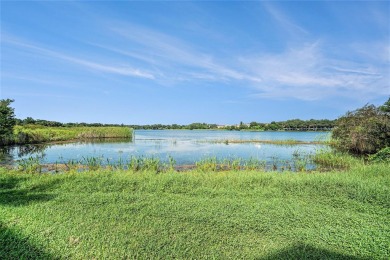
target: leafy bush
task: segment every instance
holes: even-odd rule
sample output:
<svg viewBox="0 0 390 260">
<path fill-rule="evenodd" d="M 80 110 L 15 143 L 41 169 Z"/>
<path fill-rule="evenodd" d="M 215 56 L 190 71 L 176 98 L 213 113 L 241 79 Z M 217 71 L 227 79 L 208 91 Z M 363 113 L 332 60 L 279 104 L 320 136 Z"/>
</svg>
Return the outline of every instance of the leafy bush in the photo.
<svg viewBox="0 0 390 260">
<path fill-rule="evenodd" d="M 390 113 L 383 110 L 372 105 L 368 105 L 351 112 L 349 112 L 345 115 L 337 120 L 336 127 L 331 134 L 336 148 L 342 151 L 345 151 L 356 154 L 372 154 L 377 152 L 381 149 L 390 145 Z"/>
<path fill-rule="evenodd" d="M 370 156 L 369 159 L 370 161 L 375 162 L 386 162 L 390 163 L 390 147 L 385 147 L 387 148 L 382 149 L 378 152 L 375 154 Z"/>
</svg>

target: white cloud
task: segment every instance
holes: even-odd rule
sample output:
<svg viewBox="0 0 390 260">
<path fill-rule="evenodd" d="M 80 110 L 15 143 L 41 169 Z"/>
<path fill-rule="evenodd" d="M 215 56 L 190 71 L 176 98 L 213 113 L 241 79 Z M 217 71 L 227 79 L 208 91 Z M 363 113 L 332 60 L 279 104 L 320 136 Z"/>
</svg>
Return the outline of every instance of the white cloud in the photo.
<svg viewBox="0 0 390 260">
<path fill-rule="evenodd" d="M 113 47 L 96 43 L 95 46 L 114 52 L 123 56 L 121 66 L 92 61 L 54 51 L 21 41 L 7 38 L 2 40 L 12 44 L 32 50 L 37 53 L 61 60 L 70 62 L 95 71 L 153 80 L 161 84 L 167 83 L 173 85 L 178 82 L 191 81 L 204 81 L 221 82 L 237 86 L 237 88 L 253 88 L 252 97 L 281 98 L 294 98 L 304 100 L 318 100 L 329 97 L 344 96 L 357 99 L 377 97 L 390 94 L 389 84 L 390 80 L 390 58 L 385 56 L 390 54 L 388 45 L 377 43 L 360 45 L 356 44 L 344 47 L 345 55 L 338 53 L 329 53 L 326 43 L 318 41 L 310 44 L 303 44 L 299 47 L 291 48 L 279 53 L 255 53 L 250 56 L 242 57 L 237 53 L 233 53 L 228 57 L 217 57 L 215 53 L 211 54 L 200 51 L 195 46 L 175 37 L 147 28 L 125 24 L 111 29 L 115 36 L 125 40 L 125 45 Z M 128 57 L 134 58 L 144 69 L 138 69 L 130 65 Z"/>
<path fill-rule="evenodd" d="M 143 27 L 127 24 L 114 27 L 111 30 L 132 42 L 142 46 L 145 54 L 146 53 L 153 57 L 152 65 L 157 67 L 163 71 L 162 75 L 166 77 L 172 77 L 173 72 L 175 78 L 187 79 L 187 80 L 198 79 L 222 81 L 240 80 L 253 81 L 261 81 L 261 78 L 250 75 L 240 70 L 225 65 L 217 61 L 213 55 L 198 51 L 191 45 L 175 37 Z M 130 51 L 124 50 L 115 49 L 116 52 L 125 54 Z M 143 56 L 144 60 L 151 59 Z"/>
<path fill-rule="evenodd" d="M 83 66 L 84 67 L 96 71 L 109 73 L 122 75 L 127 76 L 137 77 L 150 79 L 154 79 L 154 75 L 148 72 L 137 69 L 127 65 L 118 66 L 99 63 L 88 60 L 82 59 L 45 48 L 18 40 L 12 39 L 8 37 L 3 37 L 2 42 L 6 42 L 17 46 L 26 48 L 37 52 L 46 56 L 59 59 Z"/>
<path fill-rule="evenodd" d="M 263 2 L 262 1 L 262 5 L 265 9 L 273 18 L 280 26 L 285 32 L 292 36 L 295 36 L 304 34 L 308 34 L 308 31 L 307 31 L 296 23 L 272 3 L 267 1 Z"/>
<path fill-rule="evenodd" d="M 315 43 L 310 45 L 306 45 L 299 49 L 291 49 L 283 53 L 277 54 L 267 54 L 259 55 L 254 58 L 241 59 L 242 64 L 254 74 L 262 78 L 263 82 L 252 85 L 256 92 L 253 96 L 260 97 L 289 98 L 294 98 L 306 100 L 317 100 L 332 96 L 346 96 L 358 98 L 370 96 L 371 97 L 390 94 L 389 86 L 390 78 L 388 71 L 389 67 L 375 66 L 375 64 L 369 64 L 359 63 L 342 59 L 333 58 L 326 56 L 319 43 Z"/>
</svg>

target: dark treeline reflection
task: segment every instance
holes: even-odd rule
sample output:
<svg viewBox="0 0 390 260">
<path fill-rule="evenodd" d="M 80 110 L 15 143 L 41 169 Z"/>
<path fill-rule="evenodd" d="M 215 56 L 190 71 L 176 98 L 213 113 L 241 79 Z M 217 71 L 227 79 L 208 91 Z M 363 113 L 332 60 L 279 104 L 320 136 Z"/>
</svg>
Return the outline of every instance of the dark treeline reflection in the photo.
<svg viewBox="0 0 390 260">
<path fill-rule="evenodd" d="M 31 144 L 16 146 L 10 146 L 0 147 L 0 164 L 11 164 L 15 161 L 23 157 L 33 156 L 39 154 L 44 155 L 44 151 L 48 148 L 54 145 L 58 146 L 62 145 L 66 145 L 71 142 L 60 142 L 59 143 L 43 144 Z M 72 142 L 73 143 L 85 144 L 102 143 L 115 143 L 132 142 L 132 138 L 102 138 L 104 139 L 83 140 L 85 141 Z"/>
<path fill-rule="evenodd" d="M 12 162 L 13 158 L 12 153 L 12 149 L 13 151 L 14 147 L 0 147 L 0 164 L 7 164 Z"/>
<path fill-rule="evenodd" d="M 17 147 L 14 148 L 16 148 L 16 152 L 18 157 L 22 157 L 32 155 L 32 154 L 43 153 L 45 149 L 49 147 L 50 146 L 42 144 L 38 145 L 30 144 L 29 145 L 25 145 Z"/>
<path fill-rule="evenodd" d="M 28 144 L 30 145 L 16 146 L 11 146 L 1 147 L 0 150 L 0 164 L 9 164 L 21 157 L 27 156 L 35 154 L 42 154 L 47 147 L 49 147 L 48 145 L 44 145 L 40 144 L 41 145 Z"/>
</svg>

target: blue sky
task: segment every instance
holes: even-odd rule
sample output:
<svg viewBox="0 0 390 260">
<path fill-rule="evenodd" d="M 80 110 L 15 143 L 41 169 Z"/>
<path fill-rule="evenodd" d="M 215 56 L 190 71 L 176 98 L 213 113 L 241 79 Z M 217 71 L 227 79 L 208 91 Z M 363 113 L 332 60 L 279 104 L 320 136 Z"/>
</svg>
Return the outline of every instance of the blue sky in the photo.
<svg viewBox="0 0 390 260">
<path fill-rule="evenodd" d="M 1 1 L 1 79 L 0 98 L 12 98 L 17 118 L 29 117 L 64 122 L 91 122 L 137 124 L 172 123 L 185 124 L 196 122 L 227 124 L 256 121 L 265 122 L 293 119 L 334 119 L 367 103 L 382 105 L 390 95 L 390 1 Z"/>
</svg>

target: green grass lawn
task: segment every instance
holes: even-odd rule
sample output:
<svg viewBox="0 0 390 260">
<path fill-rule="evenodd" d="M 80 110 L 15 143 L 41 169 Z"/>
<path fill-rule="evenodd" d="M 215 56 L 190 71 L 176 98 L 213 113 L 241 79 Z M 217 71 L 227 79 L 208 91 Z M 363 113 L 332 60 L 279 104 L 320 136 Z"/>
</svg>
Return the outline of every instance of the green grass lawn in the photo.
<svg viewBox="0 0 390 260">
<path fill-rule="evenodd" d="M 235 259 L 390 259 L 390 172 L 388 164 L 375 164 L 367 166 L 360 165 L 343 172 L 311 173 L 290 173 L 235 171 L 206 173 L 198 171 L 162 173 L 158 174 L 143 172 L 109 171 L 99 170 L 94 172 L 51 174 L 24 174 L 0 169 L 0 259 L 39 259 L 50 258 L 95 259 L 159 259 L 202 259 L 206 258 Z"/>
</svg>

